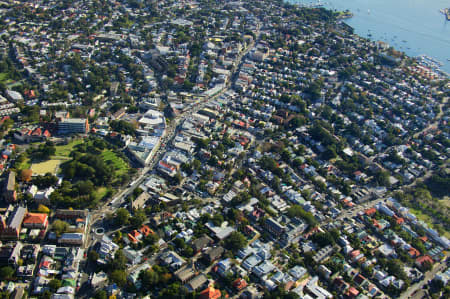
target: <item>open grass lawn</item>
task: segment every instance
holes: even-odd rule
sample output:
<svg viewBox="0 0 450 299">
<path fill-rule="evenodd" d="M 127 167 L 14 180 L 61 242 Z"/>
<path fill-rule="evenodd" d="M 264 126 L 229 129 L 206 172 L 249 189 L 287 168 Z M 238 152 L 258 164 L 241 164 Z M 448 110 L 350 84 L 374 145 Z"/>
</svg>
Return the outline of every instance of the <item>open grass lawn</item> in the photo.
<svg viewBox="0 0 450 299">
<path fill-rule="evenodd" d="M 115 175 L 121 175 L 127 172 L 129 168 L 128 164 L 119 157 L 113 152 L 110 150 L 106 150 L 101 153 L 103 159 L 107 165 L 113 165 L 113 166 L 115 170 Z"/>
<path fill-rule="evenodd" d="M 30 159 L 26 158 L 28 159 L 26 159 L 18 165 L 17 164 L 16 169 L 21 170 L 30 169 L 31 165 L 31 163 Z"/>
<path fill-rule="evenodd" d="M 76 146 L 84 141 L 80 139 L 70 142 L 69 144 L 65 145 L 56 146 L 56 151 L 54 156 L 52 156 L 50 160 L 44 162 L 34 163 L 28 157 L 24 161 L 15 167 L 20 170 L 28 169 L 32 169 L 34 174 L 41 174 L 43 175 L 48 172 L 55 174 L 60 164 L 66 161 L 71 159 L 69 155 L 75 145 Z"/>
<path fill-rule="evenodd" d="M 75 146 L 82 143 L 83 141 L 82 139 L 78 139 L 71 142 L 66 145 L 60 145 L 56 146 L 55 156 L 66 157 L 68 157 L 71 152 Z"/>
<path fill-rule="evenodd" d="M 95 191 L 95 195 L 96 199 L 100 201 L 100 200 L 104 199 L 103 198 L 108 192 L 109 191 L 107 187 L 98 187 Z"/>
<path fill-rule="evenodd" d="M 31 169 L 33 172 L 33 174 L 42 175 L 44 175 L 49 172 L 55 175 L 56 175 L 57 170 L 59 169 L 59 165 L 64 161 L 56 159 L 52 159 L 47 161 L 38 163 L 34 163 L 31 165 Z"/>
<path fill-rule="evenodd" d="M 423 213 L 419 210 L 411 208 L 408 209 L 420 220 L 426 223 L 430 228 L 434 228 L 433 221 L 433 219 L 429 216 Z M 450 232 L 446 230 L 444 236 L 448 238 L 450 238 Z"/>
<path fill-rule="evenodd" d="M 8 78 L 8 74 L 6 73 L 0 73 L 0 82 L 6 81 Z"/>
</svg>

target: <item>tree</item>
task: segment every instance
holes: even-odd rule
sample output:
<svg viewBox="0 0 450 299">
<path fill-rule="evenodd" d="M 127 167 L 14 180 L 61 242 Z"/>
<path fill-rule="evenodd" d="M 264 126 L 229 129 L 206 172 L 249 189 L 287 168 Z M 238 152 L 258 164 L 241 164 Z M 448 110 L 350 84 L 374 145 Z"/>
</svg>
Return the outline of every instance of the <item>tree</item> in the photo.
<svg viewBox="0 0 450 299">
<path fill-rule="evenodd" d="M 57 279 L 53 279 L 49 282 L 48 286 L 55 292 L 60 288 L 62 284 L 61 280 Z"/>
<path fill-rule="evenodd" d="M 114 219 L 114 223 L 118 226 L 128 225 L 130 219 L 130 215 L 128 211 L 124 208 L 119 208 L 116 212 Z"/>
<path fill-rule="evenodd" d="M 50 209 L 46 206 L 42 204 L 39 204 L 38 208 L 38 212 L 48 214 L 50 214 Z"/>
<path fill-rule="evenodd" d="M 141 210 L 136 210 L 133 217 L 131 217 L 130 222 L 134 227 L 138 227 L 142 225 L 147 219 L 147 217 L 144 210 L 140 209 Z"/>
<path fill-rule="evenodd" d="M 38 187 L 44 189 L 54 185 L 58 182 L 58 178 L 50 173 L 46 173 L 43 177 L 39 175 L 32 178 L 32 182 Z"/>
<path fill-rule="evenodd" d="M 99 290 L 94 294 L 94 298 L 97 299 L 106 299 L 108 298 L 107 293 L 105 290 Z"/>
<path fill-rule="evenodd" d="M 15 272 L 13 268 L 9 266 L 5 266 L 5 267 L 0 268 L 0 280 L 5 281 L 5 280 L 9 280 L 13 278 Z"/>
<path fill-rule="evenodd" d="M 150 269 L 149 270 L 143 271 L 140 274 L 140 280 L 141 278 L 142 285 L 146 287 L 146 289 L 150 289 L 153 286 L 159 283 L 159 274 L 154 271 Z"/>
<path fill-rule="evenodd" d="M 212 217 L 212 223 L 216 226 L 220 226 L 224 220 L 223 216 L 221 215 L 223 214 L 218 213 L 216 214 Z"/>
<path fill-rule="evenodd" d="M 296 299 L 300 298 L 299 295 L 294 292 L 287 292 L 285 289 L 285 288 L 284 284 L 281 284 L 276 290 L 272 291 L 266 291 L 263 298 L 266 299 Z"/>
<path fill-rule="evenodd" d="M 125 271 L 124 270 L 120 270 L 116 269 L 118 270 L 113 270 L 111 274 L 110 275 L 110 280 L 114 282 L 120 287 L 126 286 L 125 285 L 127 281 L 127 275 Z"/>
<path fill-rule="evenodd" d="M 326 232 L 322 233 L 317 233 L 313 235 L 312 240 L 316 243 L 322 247 L 329 245 L 333 245 L 335 242 L 335 240 L 333 236 L 330 232 Z"/>
<path fill-rule="evenodd" d="M 387 261 L 387 265 L 388 271 L 389 274 L 404 280 L 408 279 L 403 269 L 403 265 L 401 261 L 397 259 L 392 259 Z"/>
<path fill-rule="evenodd" d="M 317 225 L 317 221 L 312 213 L 306 211 L 299 205 L 292 205 L 287 211 L 288 215 L 291 219 L 293 217 L 298 217 L 303 219 L 311 226 L 315 226 Z"/>
<path fill-rule="evenodd" d="M 114 269 L 123 270 L 126 268 L 127 263 L 127 259 L 125 255 L 121 249 L 120 249 L 118 250 L 117 250 L 114 256 L 114 258 L 110 263 L 110 268 L 116 270 Z"/>
<path fill-rule="evenodd" d="M 57 236 L 61 236 L 61 234 L 65 233 L 68 229 L 69 228 L 69 224 L 66 222 L 58 219 L 54 221 L 52 225 L 52 228 L 55 232 Z"/>
<path fill-rule="evenodd" d="M 388 186 L 390 185 L 389 178 L 390 177 L 389 172 L 385 171 L 381 171 L 377 173 L 376 178 L 377 182 L 381 185 L 384 186 Z"/>
<path fill-rule="evenodd" d="M 230 250 L 234 252 L 236 252 L 244 247 L 247 243 L 247 241 L 245 237 L 239 232 L 235 232 L 232 232 L 229 237 L 225 240 L 225 246 Z"/>
<path fill-rule="evenodd" d="M 23 182 L 27 182 L 31 181 L 32 175 L 32 170 L 30 169 L 24 169 L 23 171 L 22 169 L 19 176 L 21 181 Z"/>
<path fill-rule="evenodd" d="M 426 189 L 422 188 L 417 188 L 415 192 L 414 193 L 414 197 L 419 201 L 423 201 L 423 202 L 427 201 L 431 201 L 432 200 L 432 196 L 430 192 Z"/>
<path fill-rule="evenodd" d="M 170 299 L 186 298 L 188 293 L 186 288 L 181 285 L 180 283 L 176 282 L 169 285 L 165 288 L 163 290 L 160 294 L 159 298 Z"/>
<path fill-rule="evenodd" d="M 89 253 L 88 257 L 89 261 L 93 262 L 97 262 L 98 258 L 99 260 L 99 255 L 95 250 L 91 250 Z"/>
<path fill-rule="evenodd" d="M 438 174 L 435 174 L 430 177 L 426 182 L 426 184 L 431 192 L 435 195 L 439 197 L 442 197 L 447 195 L 450 194 L 450 176 L 447 175 L 443 173 L 439 172 Z"/>
<path fill-rule="evenodd" d="M 111 128 L 115 131 L 121 133 L 134 136 L 136 133 L 136 129 L 134 125 L 126 121 L 122 120 L 116 121 L 118 120 L 114 120 L 110 122 L 110 124 Z"/>
<path fill-rule="evenodd" d="M 50 290 L 45 290 L 40 297 L 40 298 L 45 299 L 51 299 L 52 293 Z"/>
</svg>

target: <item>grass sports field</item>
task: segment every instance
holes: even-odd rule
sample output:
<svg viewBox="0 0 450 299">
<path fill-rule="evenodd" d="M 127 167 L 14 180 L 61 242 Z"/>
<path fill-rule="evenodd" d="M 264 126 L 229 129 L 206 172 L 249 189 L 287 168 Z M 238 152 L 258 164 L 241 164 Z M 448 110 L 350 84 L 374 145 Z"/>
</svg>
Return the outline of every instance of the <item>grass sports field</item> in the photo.
<svg viewBox="0 0 450 299">
<path fill-rule="evenodd" d="M 59 165 L 64 161 L 56 159 L 52 159 L 47 161 L 38 163 L 34 163 L 31 165 L 31 169 L 33 173 L 33 174 L 40 175 L 44 175 L 47 173 L 51 173 L 55 175 L 56 175 L 58 168 L 59 170 Z"/>
</svg>

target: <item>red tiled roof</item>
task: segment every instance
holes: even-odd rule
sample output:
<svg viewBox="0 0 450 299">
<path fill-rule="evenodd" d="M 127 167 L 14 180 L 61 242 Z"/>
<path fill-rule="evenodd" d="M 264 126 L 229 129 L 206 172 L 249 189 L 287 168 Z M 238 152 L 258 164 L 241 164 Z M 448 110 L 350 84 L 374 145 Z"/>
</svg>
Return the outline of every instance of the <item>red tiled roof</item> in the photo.
<svg viewBox="0 0 450 299">
<path fill-rule="evenodd" d="M 51 135 L 49 131 L 47 130 L 45 130 L 43 134 L 45 137 L 51 137 Z"/>
<path fill-rule="evenodd" d="M 208 287 L 208 288 L 202 291 L 199 296 L 200 299 L 217 299 L 221 297 L 221 293 L 220 290 L 216 289 L 213 287 Z"/>
<path fill-rule="evenodd" d="M 359 292 L 356 288 L 352 287 L 350 287 L 348 291 L 349 296 L 354 297 L 356 297 L 359 293 Z"/>
<path fill-rule="evenodd" d="M 23 221 L 23 224 L 39 224 L 46 225 L 46 224 L 48 221 L 48 216 L 47 214 L 39 213 L 28 213 L 25 217 Z"/>
<path fill-rule="evenodd" d="M 247 282 L 243 279 L 241 278 L 239 278 L 235 280 L 232 285 L 234 285 L 232 286 L 238 290 L 241 290 L 247 286 Z"/>
<path fill-rule="evenodd" d="M 365 211 L 364 213 L 369 216 L 370 216 L 376 213 L 376 209 L 375 208 L 371 208 L 366 210 Z"/>
<path fill-rule="evenodd" d="M 144 236 L 148 236 L 150 234 L 154 234 L 153 230 L 150 229 L 147 225 L 143 225 L 140 229 L 140 231 Z"/>
<path fill-rule="evenodd" d="M 359 250 L 355 250 L 351 252 L 350 255 L 352 258 L 353 258 L 359 255 L 360 253 L 360 251 Z"/>
<path fill-rule="evenodd" d="M 408 252 L 409 253 L 411 257 L 418 257 L 420 256 L 420 252 L 416 249 L 412 247 L 411 247 Z"/>
<path fill-rule="evenodd" d="M 138 240 L 130 234 L 128 234 L 128 239 L 133 243 L 138 243 Z"/>
<path fill-rule="evenodd" d="M 129 233 L 129 234 L 134 237 L 137 238 L 142 235 L 141 234 L 141 233 L 136 230 L 134 230 Z"/>
<path fill-rule="evenodd" d="M 430 262 L 428 263 L 433 264 L 433 260 L 427 255 L 419 257 L 416 259 L 416 263 L 417 263 L 421 265 L 426 262 Z"/>
</svg>

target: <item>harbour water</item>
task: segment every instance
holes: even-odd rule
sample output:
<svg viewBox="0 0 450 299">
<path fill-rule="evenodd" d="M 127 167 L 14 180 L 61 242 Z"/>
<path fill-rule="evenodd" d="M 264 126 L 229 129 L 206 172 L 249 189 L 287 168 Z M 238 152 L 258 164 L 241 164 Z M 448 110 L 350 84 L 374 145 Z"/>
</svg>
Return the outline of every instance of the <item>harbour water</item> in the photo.
<svg viewBox="0 0 450 299">
<path fill-rule="evenodd" d="M 447 0 L 334 0 L 288 0 L 288 2 L 303 5 L 322 5 L 326 8 L 333 10 L 343 11 L 348 10 L 353 13 L 353 17 L 344 21 L 354 28 L 356 34 L 377 41 L 384 41 L 396 49 L 404 52 L 410 56 L 426 55 L 433 58 L 441 63 L 441 69 L 450 75 L 450 21 L 446 21 L 445 17 L 439 10 L 449 7 L 450 2 Z"/>
</svg>

